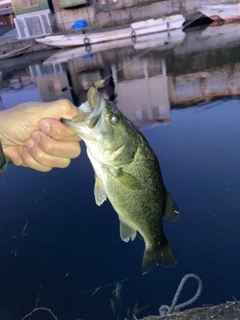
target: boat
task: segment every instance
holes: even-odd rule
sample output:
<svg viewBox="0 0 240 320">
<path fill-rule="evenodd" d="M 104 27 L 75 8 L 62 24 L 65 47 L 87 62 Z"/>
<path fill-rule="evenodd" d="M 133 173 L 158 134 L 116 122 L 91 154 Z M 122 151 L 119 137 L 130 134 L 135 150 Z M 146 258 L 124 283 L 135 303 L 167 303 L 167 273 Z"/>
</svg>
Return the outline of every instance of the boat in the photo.
<svg viewBox="0 0 240 320">
<path fill-rule="evenodd" d="M 226 4 L 210 5 L 198 7 L 197 10 L 214 21 L 215 22 L 221 22 L 232 23 L 240 20 L 240 3 L 235 3 L 237 4 Z"/>
<path fill-rule="evenodd" d="M 24 47 L 9 51 L 4 51 L 0 53 L 0 60 L 3 60 L 11 58 L 22 55 L 24 53 L 33 45 L 31 43 L 30 45 L 24 46 Z"/>
<path fill-rule="evenodd" d="M 176 29 L 178 30 L 174 30 L 167 32 L 156 33 L 149 35 L 144 35 L 136 39 L 138 40 L 134 43 L 134 49 L 137 50 L 147 50 L 145 49 L 161 51 L 162 50 L 169 50 L 170 48 L 174 48 L 182 44 L 185 38 L 186 34 L 180 29 Z"/>
<path fill-rule="evenodd" d="M 206 51 L 206 54 L 214 50 L 221 50 L 221 52 L 223 48 L 232 48 L 236 47 L 236 41 L 239 37 L 240 31 L 240 23 L 225 23 L 220 25 L 218 24 L 212 24 L 205 29 L 201 30 L 199 29 L 189 32 L 187 32 L 185 38 L 183 46 L 178 46 L 174 48 L 175 55 L 179 55 L 184 56 L 193 54 L 197 52 L 201 52 Z"/>
<path fill-rule="evenodd" d="M 66 62 L 70 60 L 77 59 L 84 59 L 88 57 L 90 58 L 93 54 L 107 50 L 111 50 L 111 49 L 127 47 L 133 45 L 133 42 L 131 38 L 127 38 L 125 39 L 124 39 L 112 41 L 85 46 L 76 47 L 71 49 L 59 50 L 59 52 L 55 53 L 48 58 L 42 63 L 45 64 L 57 64 Z"/>
<path fill-rule="evenodd" d="M 111 41 L 115 41 L 127 38 L 134 39 L 138 36 L 159 32 L 169 31 L 176 29 L 181 28 L 185 18 L 181 15 L 176 15 L 163 18 L 155 19 L 149 19 L 145 21 L 133 23 L 128 27 L 120 29 L 108 30 L 104 31 L 92 32 L 87 32 L 79 34 L 57 35 L 48 36 L 41 38 L 36 39 L 36 42 L 60 48 L 70 47 L 77 46 L 83 46 Z"/>
<path fill-rule="evenodd" d="M 77 46 L 87 46 L 93 44 L 105 42 L 109 41 L 113 41 L 131 37 L 132 28 L 125 28 L 124 29 L 104 31 L 88 33 L 65 35 L 47 36 L 47 37 L 35 39 L 38 43 L 46 44 L 52 46 L 60 48 L 63 48 Z"/>
<path fill-rule="evenodd" d="M 104 43 L 94 44 L 90 46 L 82 46 L 70 49 L 61 50 L 55 53 L 45 60 L 42 64 L 56 64 L 65 63 L 74 59 L 84 59 L 91 58 L 96 53 L 108 50 L 132 46 L 136 50 L 143 50 L 161 46 L 162 48 L 167 49 L 174 46 L 180 44 L 183 40 L 186 34 L 180 29 L 178 30 L 174 30 L 167 32 L 156 33 L 139 37 L 134 40 L 130 38 L 106 42 Z"/>
<path fill-rule="evenodd" d="M 157 19 L 149 19 L 145 21 L 137 22 L 131 24 L 132 31 L 134 32 L 136 36 L 139 36 L 154 33 L 173 30 L 182 28 L 185 18 L 180 14 L 176 15 L 161 18 Z"/>
</svg>

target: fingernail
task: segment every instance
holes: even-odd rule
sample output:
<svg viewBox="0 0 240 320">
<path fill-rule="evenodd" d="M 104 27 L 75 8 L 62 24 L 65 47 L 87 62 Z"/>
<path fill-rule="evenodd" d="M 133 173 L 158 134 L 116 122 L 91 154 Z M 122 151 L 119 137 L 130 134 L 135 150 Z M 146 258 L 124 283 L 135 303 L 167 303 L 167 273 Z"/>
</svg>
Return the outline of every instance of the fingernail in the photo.
<svg viewBox="0 0 240 320">
<path fill-rule="evenodd" d="M 27 141 L 26 142 L 25 144 L 27 149 L 29 150 L 33 147 L 34 143 L 35 142 L 31 139 Z"/>
<path fill-rule="evenodd" d="M 45 133 L 49 132 L 50 128 L 50 126 L 48 122 L 46 121 L 41 121 L 39 124 L 39 128 Z"/>
<path fill-rule="evenodd" d="M 41 137 L 39 133 L 40 132 L 36 132 L 32 134 L 32 139 L 38 144 L 40 141 Z"/>
</svg>

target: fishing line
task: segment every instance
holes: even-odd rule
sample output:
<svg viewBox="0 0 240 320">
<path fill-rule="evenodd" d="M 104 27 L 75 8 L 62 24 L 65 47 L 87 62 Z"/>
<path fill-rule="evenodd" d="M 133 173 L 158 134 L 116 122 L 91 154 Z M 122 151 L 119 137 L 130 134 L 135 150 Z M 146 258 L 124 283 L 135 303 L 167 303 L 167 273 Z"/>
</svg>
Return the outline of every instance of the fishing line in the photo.
<svg viewBox="0 0 240 320">
<path fill-rule="evenodd" d="M 142 53 L 138 55 L 133 59 L 129 62 L 124 65 L 124 66 L 117 69 L 116 72 L 117 73 L 124 69 L 125 67 L 130 65 L 135 61 L 139 59 L 143 56 L 149 52 L 153 49 L 157 47 L 158 46 L 160 45 L 156 45 L 156 46 L 149 49 L 148 49 Z M 106 80 L 112 77 L 112 75 L 109 76 L 104 79 L 105 80 Z"/>
<path fill-rule="evenodd" d="M 147 49 L 141 53 L 124 65 L 124 66 L 117 69 L 116 70 L 116 74 L 123 70 L 126 66 L 129 66 L 136 61 L 151 51 L 155 49 L 160 46 L 162 45 L 160 44 L 156 44 L 156 45 L 152 47 Z M 186 28 L 195 21 L 205 15 L 199 11 L 200 14 L 194 19 L 188 22 L 184 27 L 184 29 Z M 109 75 L 109 76 L 103 79 L 99 79 L 99 80 L 103 80 L 105 81 L 112 77 L 112 74 Z M 90 29 L 90 33 L 95 30 L 98 27 Z M 174 30 L 167 30 L 168 34 L 172 31 L 175 31 L 176 29 Z M 133 43 L 136 43 L 137 41 L 137 37 L 135 37 L 136 41 L 133 41 Z M 183 26 L 182 28 L 182 32 L 184 32 L 183 30 Z M 161 34 L 164 32 L 158 32 Z M 165 6 L 169 6 L 167 5 L 165 4 Z M 88 32 L 84 33 L 87 34 Z M 86 47 L 88 47 L 87 44 Z M 171 7 L 170 5 L 169 7 Z M 133 31 L 134 33 L 134 30 Z"/>
</svg>

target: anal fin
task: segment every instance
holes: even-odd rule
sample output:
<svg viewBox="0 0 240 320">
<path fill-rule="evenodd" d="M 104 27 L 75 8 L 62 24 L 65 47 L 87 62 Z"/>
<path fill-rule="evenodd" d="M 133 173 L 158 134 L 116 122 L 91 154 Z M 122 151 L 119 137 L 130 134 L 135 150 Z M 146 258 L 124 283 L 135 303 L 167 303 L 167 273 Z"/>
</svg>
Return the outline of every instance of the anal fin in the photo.
<svg viewBox="0 0 240 320">
<path fill-rule="evenodd" d="M 129 242 L 131 238 L 132 242 L 135 239 L 137 231 L 135 230 L 130 227 L 125 223 L 121 220 L 120 221 L 120 235 L 121 239 L 125 242 Z"/>
</svg>

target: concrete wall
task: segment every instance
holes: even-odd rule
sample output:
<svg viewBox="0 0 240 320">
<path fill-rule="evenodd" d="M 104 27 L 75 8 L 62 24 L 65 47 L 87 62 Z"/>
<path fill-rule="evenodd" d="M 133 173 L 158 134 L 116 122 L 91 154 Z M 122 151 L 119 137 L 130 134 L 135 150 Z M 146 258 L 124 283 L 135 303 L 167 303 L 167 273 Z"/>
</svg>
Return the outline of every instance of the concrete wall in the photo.
<svg viewBox="0 0 240 320">
<path fill-rule="evenodd" d="M 88 7 L 85 7 L 76 9 L 60 10 L 61 11 L 55 13 L 55 21 L 57 25 L 60 30 L 69 30 L 74 22 L 78 20 L 87 20 L 89 26 L 95 20 L 94 17 L 94 8 L 91 6 Z"/>
<path fill-rule="evenodd" d="M 113 0 L 99 0 L 95 5 L 81 8 L 64 10 L 64 9 L 55 8 L 55 17 L 58 27 L 62 30 L 66 30 L 70 29 L 72 24 L 77 20 L 83 19 L 87 20 L 89 25 L 94 25 L 98 28 L 101 25 L 115 23 L 130 23 L 134 20 L 138 20 L 174 14 L 180 12 L 182 14 L 195 11 L 198 6 L 209 5 L 216 3 L 225 3 L 228 1 L 226 0 L 170 0 L 154 2 L 147 5 L 148 2 L 153 0 L 147 0 L 143 1 L 137 0 L 118 0 L 114 3 Z M 103 5 L 103 1 L 107 1 L 107 3 Z"/>
<path fill-rule="evenodd" d="M 147 5 L 148 1 L 138 1 L 138 6 L 136 6 L 136 0 L 117 0 L 117 2 L 108 4 L 100 5 L 100 1 L 95 7 L 95 23 L 100 24 L 108 23 L 110 21 L 119 21 L 124 20 L 125 22 L 135 20 L 153 17 L 157 16 L 161 16 L 168 15 L 176 13 L 183 13 L 194 12 L 196 8 L 204 5 L 210 5 L 218 2 L 219 4 L 229 2 L 226 0 L 220 0 L 216 1 L 212 0 L 176 0 L 160 1 L 152 3 Z M 146 3 L 146 5 L 142 4 Z"/>
</svg>

